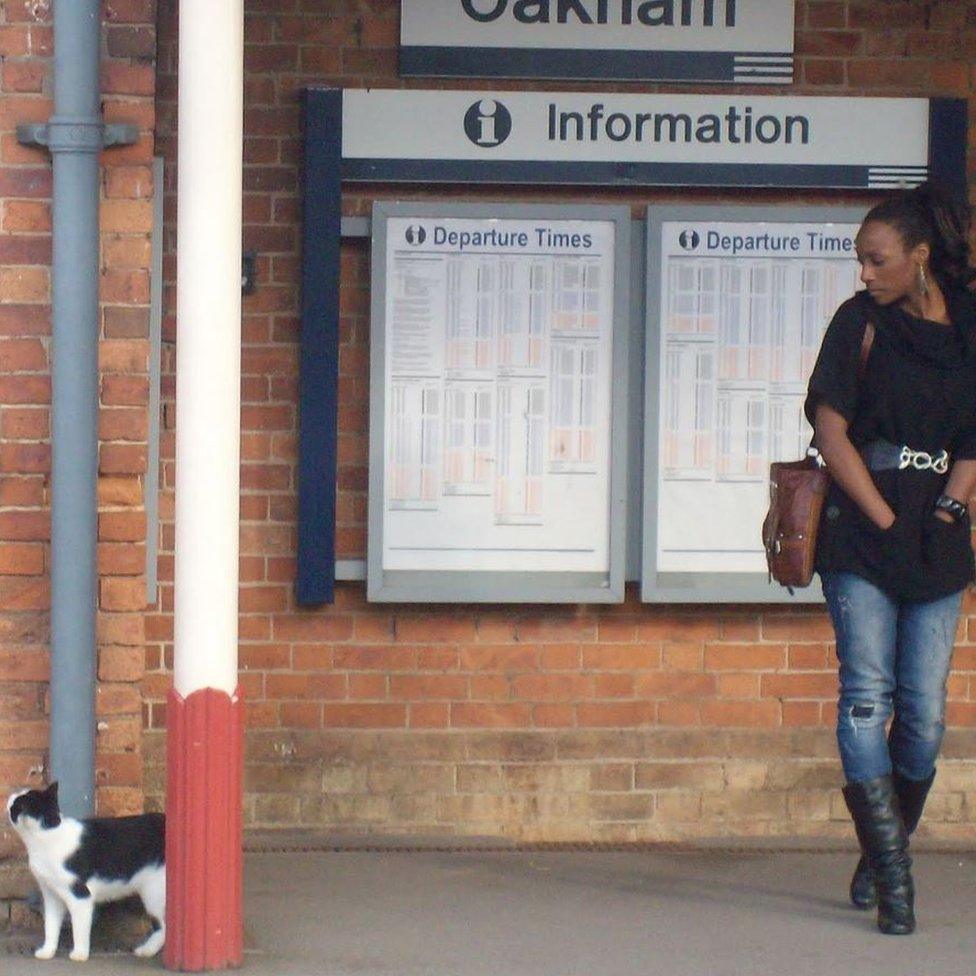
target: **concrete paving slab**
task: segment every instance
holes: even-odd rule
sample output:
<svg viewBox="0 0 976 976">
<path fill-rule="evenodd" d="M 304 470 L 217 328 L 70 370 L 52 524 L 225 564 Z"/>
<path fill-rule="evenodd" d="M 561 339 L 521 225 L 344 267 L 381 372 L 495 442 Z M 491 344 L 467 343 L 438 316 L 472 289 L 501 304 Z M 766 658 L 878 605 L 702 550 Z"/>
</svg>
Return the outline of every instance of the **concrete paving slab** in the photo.
<svg viewBox="0 0 976 976">
<path fill-rule="evenodd" d="M 861 976 L 972 976 L 976 970 L 976 852 L 916 854 L 919 929 L 912 937 L 885 937 L 876 931 L 872 913 L 858 912 L 845 901 L 854 853 L 703 849 L 671 852 L 311 852 L 250 854 L 246 859 L 245 904 L 247 943 L 245 970 L 258 976 L 667 976 L 744 976 L 785 972 L 793 976 L 827 976 L 852 971 Z M 15 955 L 0 959 L 3 976 L 56 976 L 87 971 L 95 976 L 118 976 L 162 969 L 158 960 L 146 962 L 127 955 L 96 956 L 81 968 L 62 957 L 46 963 Z"/>
</svg>

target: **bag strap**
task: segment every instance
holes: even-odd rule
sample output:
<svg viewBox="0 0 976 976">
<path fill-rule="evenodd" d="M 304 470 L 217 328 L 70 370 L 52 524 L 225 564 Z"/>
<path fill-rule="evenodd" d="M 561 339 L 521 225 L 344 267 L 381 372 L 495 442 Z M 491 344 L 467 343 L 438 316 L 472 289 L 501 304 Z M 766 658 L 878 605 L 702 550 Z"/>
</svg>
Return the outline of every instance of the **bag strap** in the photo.
<svg viewBox="0 0 976 976">
<path fill-rule="evenodd" d="M 770 502 L 767 514 L 764 520 L 761 533 L 767 562 L 767 582 L 771 584 L 773 580 L 771 558 L 773 553 L 780 520 L 780 512 L 778 502 L 778 487 L 775 481 L 770 477 Z"/>
<path fill-rule="evenodd" d="M 858 381 L 862 378 L 865 370 L 867 361 L 874 341 L 876 330 L 872 315 L 870 311 L 868 311 L 859 357 L 857 372 Z"/>
<path fill-rule="evenodd" d="M 866 321 L 860 349 L 856 374 L 859 382 L 863 376 L 876 334 L 876 329 L 872 312 L 869 308 L 866 314 Z M 819 458 L 819 451 L 816 447 L 815 432 L 808 449 L 808 454 Z M 823 465 L 822 457 L 817 463 Z"/>
</svg>

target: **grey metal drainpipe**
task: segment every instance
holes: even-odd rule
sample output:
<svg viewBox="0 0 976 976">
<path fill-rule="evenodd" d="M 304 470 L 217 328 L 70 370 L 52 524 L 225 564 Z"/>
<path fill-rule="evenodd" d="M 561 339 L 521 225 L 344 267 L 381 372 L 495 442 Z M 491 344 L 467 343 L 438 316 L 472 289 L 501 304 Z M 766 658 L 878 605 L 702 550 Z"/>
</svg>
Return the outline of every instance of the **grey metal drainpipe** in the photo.
<svg viewBox="0 0 976 976">
<path fill-rule="evenodd" d="M 51 641 L 51 712 L 50 773 L 60 782 L 59 797 L 65 814 L 85 817 L 94 811 L 94 788 L 97 585 L 97 532 L 99 269 L 99 153 L 105 145 L 135 142 L 138 134 L 134 126 L 104 126 L 101 118 L 99 78 L 101 21 L 98 0 L 58 0 L 54 5 L 54 113 L 46 125 L 18 126 L 18 137 L 24 144 L 47 145 L 53 157 L 52 234 L 52 302 Z"/>
</svg>

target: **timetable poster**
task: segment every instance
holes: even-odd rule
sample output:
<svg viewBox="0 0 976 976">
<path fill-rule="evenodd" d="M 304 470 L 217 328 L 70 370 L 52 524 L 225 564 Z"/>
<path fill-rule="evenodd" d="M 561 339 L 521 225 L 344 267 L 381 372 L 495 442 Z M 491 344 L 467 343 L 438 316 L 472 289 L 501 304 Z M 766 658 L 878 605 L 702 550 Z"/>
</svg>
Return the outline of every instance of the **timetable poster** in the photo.
<svg viewBox="0 0 976 976">
<path fill-rule="evenodd" d="M 771 460 L 798 459 L 805 454 L 812 432 L 803 412 L 805 392 L 827 324 L 836 308 L 859 288 L 854 239 L 858 229 L 856 224 L 753 222 L 663 222 L 662 233 L 657 569 L 662 572 L 715 573 L 767 572 L 759 531 L 768 505 L 768 468 Z"/>
<path fill-rule="evenodd" d="M 608 572 L 609 565 L 610 440 L 615 222 L 594 220 L 391 217 L 387 221 L 385 324 L 383 570 L 472 571 Z"/>
</svg>

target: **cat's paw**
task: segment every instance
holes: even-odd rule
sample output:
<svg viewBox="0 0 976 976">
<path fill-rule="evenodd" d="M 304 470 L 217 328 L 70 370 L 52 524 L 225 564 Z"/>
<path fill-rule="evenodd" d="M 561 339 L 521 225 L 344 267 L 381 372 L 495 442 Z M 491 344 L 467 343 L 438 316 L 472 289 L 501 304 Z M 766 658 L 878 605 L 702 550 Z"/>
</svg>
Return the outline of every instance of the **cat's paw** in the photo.
<svg viewBox="0 0 976 976">
<path fill-rule="evenodd" d="M 163 946 L 165 939 L 164 931 L 161 928 L 152 933 L 145 941 L 134 949 L 134 955 L 141 958 L 149 958 L 156 955 L 160 951 Z"/>
<path fill-rule="evenodd" d="M 35 958 L 42 960 L 50 960 L 56 955 L 57 947 L 50 948 L 46 946 L 42 946 L 36 950 L 34 954 Z"/>
<path fill-rule="evenodd" d="M 79 962 L 87 961 L 89 957 L 89 952 L 85 950 L 74 949 L 70 952 L 69 957 L 72 961 Z"/>
</svg>

